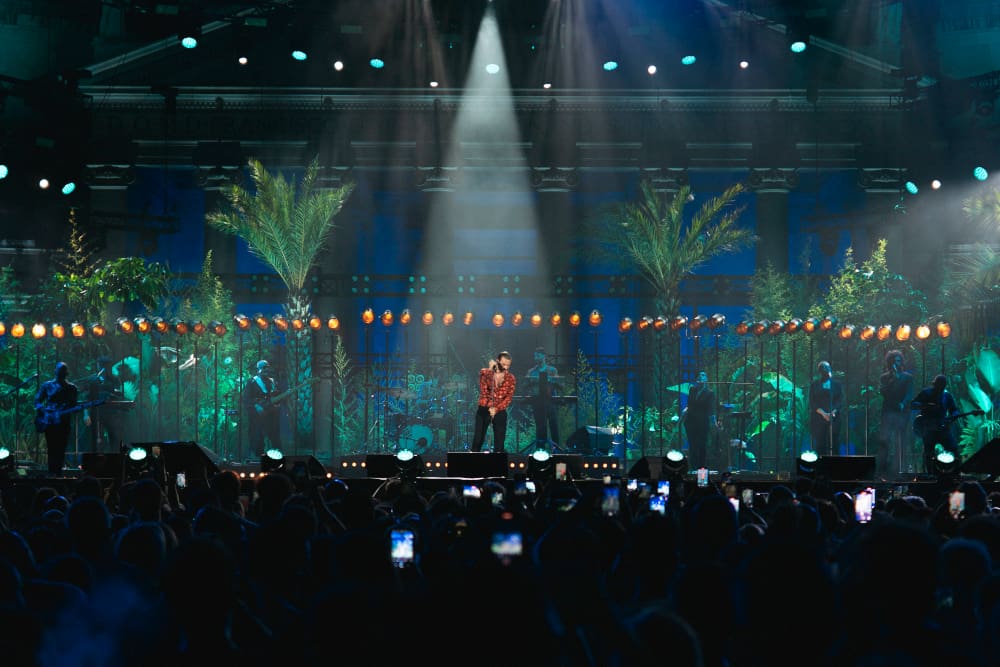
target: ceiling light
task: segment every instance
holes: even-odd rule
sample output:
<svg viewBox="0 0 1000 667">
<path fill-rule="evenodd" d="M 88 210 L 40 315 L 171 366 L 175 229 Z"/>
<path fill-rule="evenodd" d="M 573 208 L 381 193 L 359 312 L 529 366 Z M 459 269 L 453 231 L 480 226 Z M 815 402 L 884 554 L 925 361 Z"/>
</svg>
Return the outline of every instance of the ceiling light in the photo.
<svg viewBox="0 0 1000 667">
<path fill-rule="evenodd" d="M 615 71 L 618 67 L 618 63 L 613 60 L 608 60 L 603 65 L 603 69 L 606 71 Z"/>
<path fill-rule="evenodd" d="M 681 58 L 681 64 L 685 66 L 690 66 L 696 63 L 697 59 L 695 55 L 686 55 Z"/>
<path fill-rule="evenodd" d="M 500 69 L 499 65 L 494 63 L 486 64 L 485 71 L 490 74 L 495 74 L 499 73 Z"/>
<path fill-rule="evenodd" d="M 369 62 L 370 66 L 375 69 L 381 69 L 385 66 L 385 62 L 379 58 L 372 58 Z"/>
</svg>

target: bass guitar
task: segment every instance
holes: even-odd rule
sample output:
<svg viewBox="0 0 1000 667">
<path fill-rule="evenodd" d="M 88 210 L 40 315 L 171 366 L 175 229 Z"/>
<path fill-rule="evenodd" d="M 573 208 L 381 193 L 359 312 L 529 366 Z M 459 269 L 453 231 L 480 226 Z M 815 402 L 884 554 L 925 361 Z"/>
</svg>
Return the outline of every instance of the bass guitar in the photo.
<svg viewBox="0 0 1000 667">
<path fill-rule="evenodd" d="M 41 407 L 36 410 L 35 424 L 37 432 L 42 433 L 50 426 L 60 424 L 65 417 L 73 413 L 101 405 L 105 403 L 105 399 L 100 399 L 77 404 L 69 407 L 50 406 L 45 406 Z"/>
<path fill-rule="evenodd" d="M 285 399 L 303 387 L 313 384 L 321 380 L 317 377 L 311 377 L 306 381 L 275 394 L 269 394 L 261 401 L 256 404 L 266 409 L 276 407 Z"/>
<path fill-rule="evenodd" d="M 935 418 L 925 415 L 918 415 L 914 420 L 913 426 L 914 434 L 918 437 L 922 438 L 927 435 L 934 432 L 947 430 L 954 421 L 965 416 L 976 415 L 981 416 L 985 414 L 983 410 L 979 409 L 975 409 L 970 411 L 942 418 Z"/>
</svg>

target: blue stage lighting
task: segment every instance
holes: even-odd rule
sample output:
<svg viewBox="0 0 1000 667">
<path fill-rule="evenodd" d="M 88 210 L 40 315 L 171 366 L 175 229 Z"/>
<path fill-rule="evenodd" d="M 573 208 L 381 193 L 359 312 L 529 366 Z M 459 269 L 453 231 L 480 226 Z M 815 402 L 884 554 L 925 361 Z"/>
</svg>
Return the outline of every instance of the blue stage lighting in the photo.
<svg viewBox="0 0 1000 667">
<path fill-rule="evenodd" d="M 608 60 L 603 65 L 603 69 L 606 71 L 613 71 L 618 68 L 618 63 L 613 60 Z"/>
<path fill-rule="evenodd" d="M 692 55 L 685 55 L 681 60 L 682 65 L 689 66 L 695 64 L 697 60 L 696 56 Z"/>
<path fill-rule="evenodd" d="M 298 61 L 305 61 L 308 57 L 307 53 L 301 50 L 293 50 L 291 53 L 292 58 Z"/>
<path fill-rule="evenodd" d="M 973 175 L 977 180 L 981 181 L 985 181 L 988 177 L 988 172 L 985 168 L 981 166 L 976 166 L 973 171 Z"/>
<path fill-rule="evenodd" d="M 919 190 L 918 186 L 912 181 L 907 181 L 905 184 L 906 191 L 912 195 L 918 194 Z"/>
<path fill-rule="evenodd" d="M 379 58 L 373 58 L 368 62 L 372 68 L 379 69 L 384 68 L 385 64 L 383 60 Z"/>
<path fill-rule="evenodd" d="M 801 53 L 805 51 L 807 47 L 807 45 L 805 41 L 798 40 L 791 43 L 789 47 L 793 53 Z"/>
</svg>

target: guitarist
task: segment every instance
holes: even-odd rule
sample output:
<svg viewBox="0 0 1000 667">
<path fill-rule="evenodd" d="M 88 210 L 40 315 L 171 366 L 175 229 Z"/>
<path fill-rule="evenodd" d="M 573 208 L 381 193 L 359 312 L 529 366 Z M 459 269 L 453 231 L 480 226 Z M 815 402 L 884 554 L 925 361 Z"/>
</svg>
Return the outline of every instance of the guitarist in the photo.
<svg viewBox="0 0 1000 667">
<path fill-rule="evenodd" d="M 877 468 L 885 478 L 903 471 L 903 456 L 909 458 L 911 439 L 910 422 L 914 380 L 912 374 L 904 370 L 904 356 L 901 350 L 895 349 L 887 351 L 884 358 L 884 371 L 879 378 L 879 389 L 882 399 Z"/>
<path fill-rule="evenodd" d="M 65 456 L 70 434 L 70 418 L 65 415 L 59 415 L 60 411 L 75 408 L 78 402 L 78 387 L 68 380 L 68 365 L 61 361 L 56 364 L 54 378 L 41 384 L 35 398 L 36 421 L 40 429 L 44 427 L 47 452 L 48 473 L 53 476 L 61 474 L 65 460 Z"/>
<path fill-rule="evenodd" d="M 950 452 L 958 458 L 957 446 L 950 428 L 952 422 L 959 413 L 957 404 L 951 393 L 946 390 L 947 378 L 943 373 L 935 376 L 932 385 L 921 390 L 911 402 L 911 407 L 920 410 L 915 423 L 915 429 L 923 440 L 923 445 L 925 472 L 933 472 L 933 463 L 937 445 Z"/>
<path fill-rule="evenodd" d="M 280 404 L 272 402 L 272 397 L 278 393 L 276 381 L 272 375 L 269 364 L 265 359 L 257 362 L 257 373 L 247 385 L 246 395 L 250 404 L 249 410 L 250 446 L 256 457 L 261 457 L 265 450 L 265 437 L 269 442 L 269 448 L 281 449 L 280 426 Z"/>
</svg>

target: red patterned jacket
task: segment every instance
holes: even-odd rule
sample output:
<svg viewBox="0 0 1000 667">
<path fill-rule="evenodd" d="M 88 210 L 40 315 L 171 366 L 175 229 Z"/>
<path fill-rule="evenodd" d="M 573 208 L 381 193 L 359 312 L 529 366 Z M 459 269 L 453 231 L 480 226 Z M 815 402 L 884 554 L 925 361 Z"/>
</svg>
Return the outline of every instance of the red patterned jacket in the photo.
<svg viewBox="0 0 1000 667">
<path fill-rule="evenodd" d="M 479 395 L 478 406 L 483 407 L 495 407 L 498 411 L 507 409 L 511 403 L 515 392 L 516 382 L 515 376 L 508 371 L 499 387 L 495 386 L 493 379 L 493 371 L 488 368 L 480 369 L 479 380 Z"/>
</svg>

